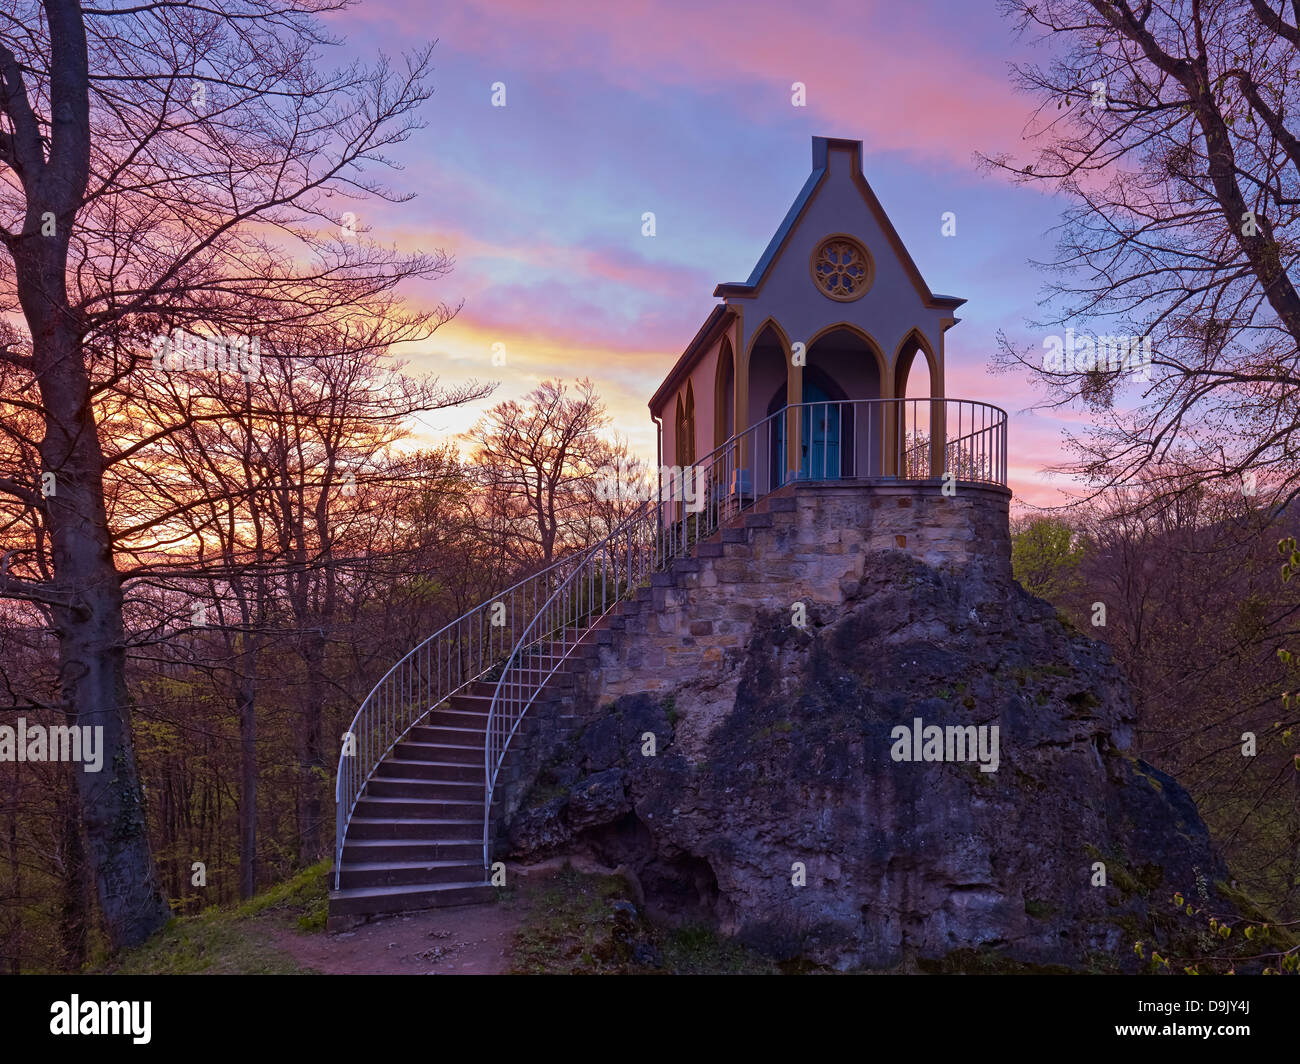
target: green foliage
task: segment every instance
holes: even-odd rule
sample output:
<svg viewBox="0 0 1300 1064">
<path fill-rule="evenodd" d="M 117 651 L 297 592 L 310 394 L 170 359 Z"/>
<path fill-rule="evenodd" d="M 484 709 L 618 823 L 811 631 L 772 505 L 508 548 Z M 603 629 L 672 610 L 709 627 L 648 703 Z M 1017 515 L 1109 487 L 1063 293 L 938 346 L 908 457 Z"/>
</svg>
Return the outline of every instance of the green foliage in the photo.
<svg viewBox="0 0 1300 1064">
<path fill-rule="evenodd" d="M 611 974 L 622 970 L 627 960 L 612 934 L 611 903 L 627 893 L 627 885 L 620 877 L 583 875 L 567 865 L 532 900 L 532 915 L 515 936 L 511 970 L 518 974 Z"/>
<path fill-rule="evenodd" d="M 666 933 L 663 938 L 662 954 L 665 968 L 674 974 L 775 974 L 781 970 L 773 962 L 720 935 L 711 928 L 703 925 L 687 925 Z"/>
<path fill-rule="evenodd" d="M 297 924 L 301 930 L 323 930 L 328 907 L 329 878 L 332 870 L 332 861 L 328 859 L 301 871 L 291 878 L 268 889 L 237 906 L 234 910 L 236 917 L 245 918 L 271 911 L 297 915 Z"/>
<path fill-rule="evenodd" d="M 1061 519 L 1041 517 L 1032 520 L 1012 536 L 1012 569 L 1016 580 L 1030 593 L 1050 601 L 1078 591 L 1080 584 L 1079 568 L 1087 554 L 1083 545 L 1076 544 L 1074 530 Z"/>
<path fill-rule="evenodd" d="M 1215 891 L 1237 909 L 1233 914 L 1216 914 L 1209 903 L 1209 894 L 1201 876 L 1194 900 L 1177 891 L 1168 900 L 1175 926 L 1162 955 L 1140 940 L 1134 943 L 1134 953 L 1146 963 L 1147 971 L 1160 974 L 1235 974 L 1239 966 L 1245 965 L 1266 975 L 1300 974 L 1300 942 L 1291 928 L 1270 917 L 1244 892 L 1222 882 L 1215 884 Z"/>
<path fill-rule="evenodd" d="M 333 862 L 327 860 L 308 868 L 241 904 L 209 908 L 194 916 L 174 918 L 166 927 L 142 946 L 126 952 L 107 971 L 123 974 L 317 974 L 301 967 L 289 954 L 274 945 L 275 930 L 323 931 L 328 902 L 328 881 Z"/>
</svg>

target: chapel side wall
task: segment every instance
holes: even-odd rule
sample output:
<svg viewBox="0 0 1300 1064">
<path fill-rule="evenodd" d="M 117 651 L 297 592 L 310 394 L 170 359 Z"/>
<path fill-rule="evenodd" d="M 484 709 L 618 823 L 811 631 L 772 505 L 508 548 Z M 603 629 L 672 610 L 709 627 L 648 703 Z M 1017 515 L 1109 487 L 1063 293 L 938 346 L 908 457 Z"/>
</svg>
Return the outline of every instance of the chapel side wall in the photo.
<svg viewBox="0 0 1300 1064">
<path fill-rule="evenodd" d="M 653 574 L 650 586 L 622 604 L 594 633 L 567 671 L 564 695 L 531 706 L 498 785 L 495 820 L 503 846 L 505 826 L 517 812 L 544 765 L 569 755 L 573 738 L 588 725 L 607 715 L 609 704 L 621 696 L 646 692 L 664 696 L 680 691 L 679 706 L 709 703 L 700 711 L 726 713 L 734 702 L 740 663 L 760 609 L 790 615 L 794 602 L 803 602 L 810 617 L 842 611 L 864 576 L 869 552 L 898 549 L 933 567 L 1010 579 L 1009 490 L 960 484 L 954 497 L 943 496 L 940 482 L 901 484 L 892 481 L 875 484 L 835 485 L 798 484 L 781 489 L 761 501 L 762 508 L 696 548 L 695 556 L 678 559 L 669 571 Z"/>
</svg>

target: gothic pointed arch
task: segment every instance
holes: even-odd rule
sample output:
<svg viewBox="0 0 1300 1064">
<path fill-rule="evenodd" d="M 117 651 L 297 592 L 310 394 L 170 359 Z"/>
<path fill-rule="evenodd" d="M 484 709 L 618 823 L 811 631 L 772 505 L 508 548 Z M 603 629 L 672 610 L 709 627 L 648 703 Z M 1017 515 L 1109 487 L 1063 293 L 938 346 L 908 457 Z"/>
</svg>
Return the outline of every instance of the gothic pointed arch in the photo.
<svg viewBox="0 0 1300 1064">
<path fill-rule="evenodd" d="M 684 407 L 681 393 L 676 398 L 674 424 L 674 465 L 683 465 L 683 458 L 686 448 Z"/>
<path fill-rule="evenodd" d="M 696 461 L 696 448 L 695 401 L 692 381 L 688 380 L 686 388 L 686 396 L 683 410 L 684 414 L 684 425 L 685 445 L 680 465 L 684 466 L 691 465 Z"/>
<path fill-rule="evenodd" d="M 714 448 L 719 447 L 729 439 L 736 432 L 735 409 L 735 376 L 736 372 L 734 356 L 730 340 L 724 336 L 719 350 L 715 375 L 714 394 L 715 403 L 714 416 Z"/>
<path fill-rule="evenodd" d="M 894 394 L 900 398 L 905 396 L 908 379 L 917 354 L 923 354 L 928 368 L 930 384 L 929 395 L 942 397 L 945 393 L 941 368 L 929 342 L 920 330 L 913 328 L 904 337 L 896 349 L 892 358 Z"/>
</svg>

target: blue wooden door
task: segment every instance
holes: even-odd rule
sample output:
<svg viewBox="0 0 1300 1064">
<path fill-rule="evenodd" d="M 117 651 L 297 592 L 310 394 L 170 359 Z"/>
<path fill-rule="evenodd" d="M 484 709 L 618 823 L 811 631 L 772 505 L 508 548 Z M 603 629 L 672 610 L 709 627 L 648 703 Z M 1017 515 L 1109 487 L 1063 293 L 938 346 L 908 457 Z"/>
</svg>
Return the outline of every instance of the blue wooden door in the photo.
<svg viewBox="0 0 1300 1064">
<path fill-rule="evenodd" d="M 837 403 L 830 401 L 826 393 L 814 383 L 806 382 L 804 386 L 804 403 L 820 405 L 805 406 L 800 414 L 800 466 L 797 475 L 800 479 L 838 479 L 841 474 L 841 409 Z M 785 472 L 788 461 L 786 450 L 786 417 L 774 418 L 774 437 L 772 445 L 775 470 L 774 481 L 777 486 L 789 478 Z"/>
</svg>

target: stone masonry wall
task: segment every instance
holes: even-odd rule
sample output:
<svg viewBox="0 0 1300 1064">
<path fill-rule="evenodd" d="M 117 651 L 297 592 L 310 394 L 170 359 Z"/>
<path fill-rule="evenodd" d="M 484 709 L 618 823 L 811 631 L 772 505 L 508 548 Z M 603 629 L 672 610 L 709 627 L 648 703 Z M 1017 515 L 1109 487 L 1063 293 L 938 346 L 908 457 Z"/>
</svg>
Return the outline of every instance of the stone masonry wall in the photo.
<svg viewBox="0 0 1300 1064">
<path fill-rule="evenodd" d="M 644 692 L 675 693 L 680 711 L 696 719 L 682 737 L 708 734 L 713 717 L 727 713 L 733 705 L 743 649 L 760 611 L 777 611 L 790 619 L 796 602 L 803 602 L 809 625 L 835 617 L 863 576 L 866 553 L 883 549 L 903 552 L 935 568 L 995 576 L 1010 575 L 1009 490 L 958 484 L 952 497 L 943 496 L 940 481 L 902 484 L 891 482 L 789 485 L 760 500 L 754 510 L 652 579 L 651 585 L 620 605 L 575 653 L 566 670 L 528 711 L 498 783 L 498 822 L 504 832 L 542 767 L 559 756 L 574 735 L 605 714 L 619 696 Z"/>
<path fill-rule="evenodd" d="M 740 527 L 724 529 L 719 541 L 700 544 L 695 557 L 678 560 L 669 571 L 653 575 L 651 587 L 609 624 L 624 635 L 600 648 L 598 695 L 604 704 L 624 694 L 668 691 L 687 684 L 723 682 L 746 642 L 758 610 L 776 610 L 792 618 L 796 602 L 803 603 L 808 619 L 835 613 L 863 578 L 866 553 L 885 549 L 902 551 L 933 567 L 958 572 L 981 568 L 988 575 L 1010 573 L 1009 491 L 958 485 L 955 496 L 944 497 L 937 482 L 918 485 L 792 485 L 762 500 Z"/>
</svg>

